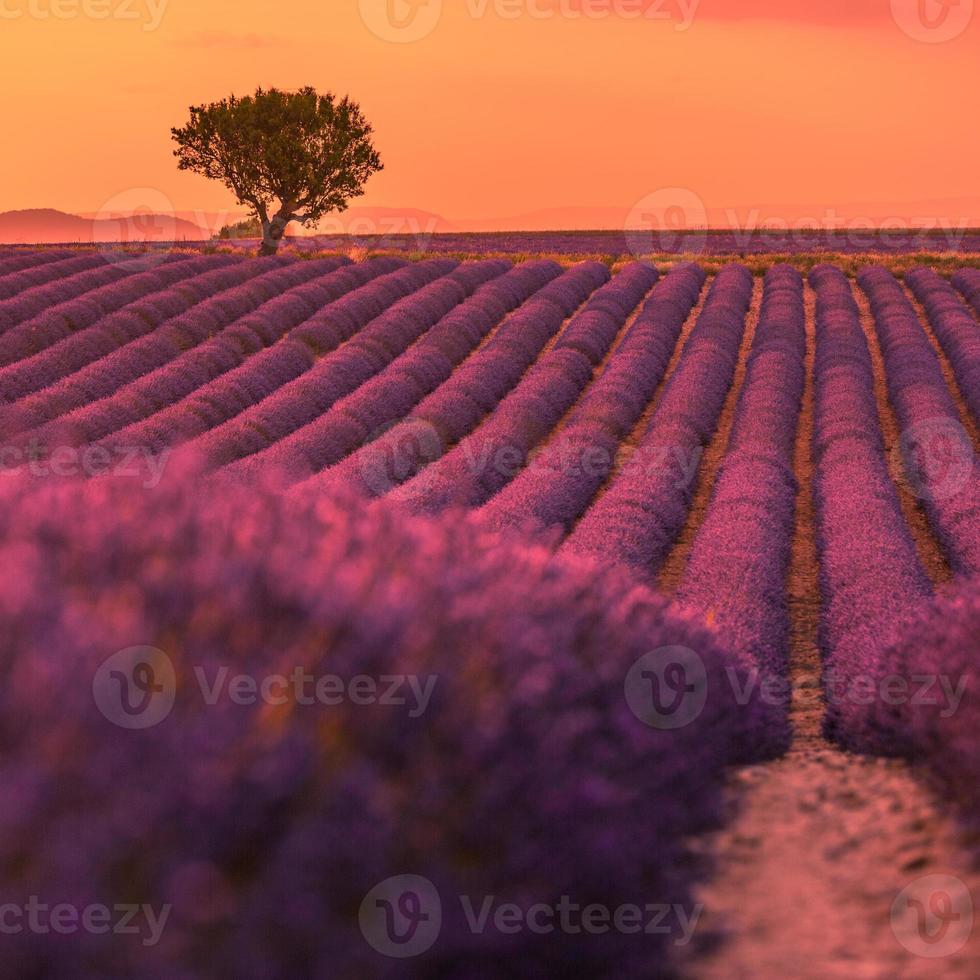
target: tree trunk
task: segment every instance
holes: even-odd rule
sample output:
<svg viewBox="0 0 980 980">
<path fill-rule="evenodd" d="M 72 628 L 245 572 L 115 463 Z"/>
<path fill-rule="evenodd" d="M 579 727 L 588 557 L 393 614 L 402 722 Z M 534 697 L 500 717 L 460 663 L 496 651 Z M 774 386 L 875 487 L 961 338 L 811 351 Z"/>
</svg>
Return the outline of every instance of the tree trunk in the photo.
<svg viewBox="0 0 980 980">
<path fill-rule="evenodd" d="M 259 255 L 268 256 L 277 254 L 280 243 L 291 217 L 279 213 L 269 221 L 262 221 L 263 233 L 263 239 Z"/>
</svg>

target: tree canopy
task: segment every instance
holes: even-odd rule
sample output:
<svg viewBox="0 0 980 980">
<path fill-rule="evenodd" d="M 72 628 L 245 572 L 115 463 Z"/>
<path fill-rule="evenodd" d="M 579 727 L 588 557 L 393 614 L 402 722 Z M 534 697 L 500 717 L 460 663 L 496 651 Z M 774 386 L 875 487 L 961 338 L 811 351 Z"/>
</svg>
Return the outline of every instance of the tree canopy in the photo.
<svg viewBox="0 0 980 980">
<path fill-rule="evenodd" d="M 358 105 L 348 97 L 338 100 L 332 93 L 319 94 L 310 86 L 294 92 L 259 88 L 254 95 L 228 98 L 208 105 L 192 106 L 187 126 L 172 129 L 180 168 L 223 182 L 263 225 L 263 255 L 276 252 L 288 224 L 293 221 L 309 228 L 331 211 L 344 211 L 352 198 L 362 195 L 367 178 L 384 167 L 371 139 L 373 131 Z"/>
</svg>

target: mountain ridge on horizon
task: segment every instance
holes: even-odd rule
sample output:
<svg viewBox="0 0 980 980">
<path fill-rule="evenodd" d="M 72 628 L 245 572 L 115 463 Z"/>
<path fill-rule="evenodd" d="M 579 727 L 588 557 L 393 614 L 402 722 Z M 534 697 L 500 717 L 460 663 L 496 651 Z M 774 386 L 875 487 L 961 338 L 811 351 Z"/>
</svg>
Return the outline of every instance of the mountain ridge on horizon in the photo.
<svg viewBox="0 0 980 980">
<path fill-rule="evenodd" d="M 354 207 L 325 219 L 316 231 L 291 230 L 291 237 L 343 235 L 385 236 L 450 234 L 575 232 L 580 231 L 624 231 L 634 209 L 606 206 L 579 206 L 543 208 L 507 217 L 451 220 L 438 213 L 416 208 Z M 68 212 L 53 208 L 27 208 L 0 212 L 0 244 L 41 244 L 128 241 L 206 241 L 221 228 L 246 218 L 243 212 L 192 210 L 175 210 L 172 214 Z M 836 228 L 863 222 L 904 223 L 910 231 L 926 226 L 939 229 L 980 228 L 980 197 L 969 200 L 923 200 L 902 205 L 909 218 L 897 217 L 898 208 L 882 203 L 872 205 L 848 204 L 824 208 L 765 204 L 705 210 L 705 223 L 692 224 L 688 230 L 748 231 L 775 222 L 777 229 L 798 226 L 805 221 L 828 221 L 833 215 Z"/>
<path fill-rule="evenodd" d="M 0 212 L 0 244 L 49 244 L 199 240 L 206 235 L 199 226 L 174 215 L 164 215 L 147 212 L 128 215 L 89 218 L 51 208 L 34 208 Z"/>
</svg>

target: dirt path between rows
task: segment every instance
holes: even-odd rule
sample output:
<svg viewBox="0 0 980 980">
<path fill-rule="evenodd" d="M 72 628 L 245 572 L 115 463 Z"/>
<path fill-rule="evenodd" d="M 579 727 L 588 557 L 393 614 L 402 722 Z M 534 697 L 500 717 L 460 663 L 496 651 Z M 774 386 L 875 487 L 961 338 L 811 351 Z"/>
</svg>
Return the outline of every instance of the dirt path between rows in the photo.
<svg viewBox="0 0 980 980">
<path fill-rule="evenodd" d="M 708 980 L 846 979 L 949 978 L 961 980 L 980 978 L 980 925 L 960 950 L 952 951 L 952 939 L 931 949 L 949 954 L 935 959 L 919 956 L 900 942 L 892 928 L 892 907 L 902 890 L 925 875 L 945 875 L 960 880 L 980 902 L 980 876 L 974 871 L 954 818 L 905 762 L 860 757 L 842 751 L 822 738 L 817 637 L 820 609 L 810 447 L 813 423 L 814 295 L 807 288 L 808 379 L 795 459 L 800 488 L 790 583 L 794 743 L 786 756 L 773 762 L 744 768 L 732 774 L 729 789 L 731 820 L 706 846 L 715 863 L 715 874 L 699 888 L 696 899 L 705 906 L 694 944 L 681 952 L 678 965 L 683 976 Z M 942 581 L 942 561 L 932 571 Z M 888 405 L 881 405 L 883 421 L 888 422 Z"/>
</svg>

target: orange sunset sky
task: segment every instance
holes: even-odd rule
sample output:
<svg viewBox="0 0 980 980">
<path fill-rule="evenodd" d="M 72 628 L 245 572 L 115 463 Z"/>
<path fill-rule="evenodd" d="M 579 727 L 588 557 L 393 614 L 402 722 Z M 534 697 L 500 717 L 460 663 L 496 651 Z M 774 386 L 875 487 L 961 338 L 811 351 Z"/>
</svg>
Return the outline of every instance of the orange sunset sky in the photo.
<svg viewBox="0 0 980 980">
<path fill-rule="evenodd" d="M 176 170 L 168 129 L 185 121 L 187 106 L 264 86 L 296 87 L 306 84 L 354 96 L 372 121 L 387 170 L 372 179 L 359 205 L 420 208 L 454 219 L 499 219 L 543 209 L 578 207 L 624 208 L 665 186 L 687 188 L 711 209 L 760 207 L 789 218 L 824 206 L 870 208 L 909 218 L 931 214 L 980 224 L 980 128 L 976 124 L 980 45 L 980 15 L 967 0 L 888 0 L 443 0 L 430 0 L 417 9 L 399 0 L 0 0 L 5 148 L 0 157 L 0 210 L 41 207 L 91 213 L 131 188 L 152 187 L 180 209 L 235 207 L 224 187 Z M 385 38 L 387 11 L 427 36 L 410 44 Z M 956 34 L 939 44 L 936 30 Z"/>
</svg>

